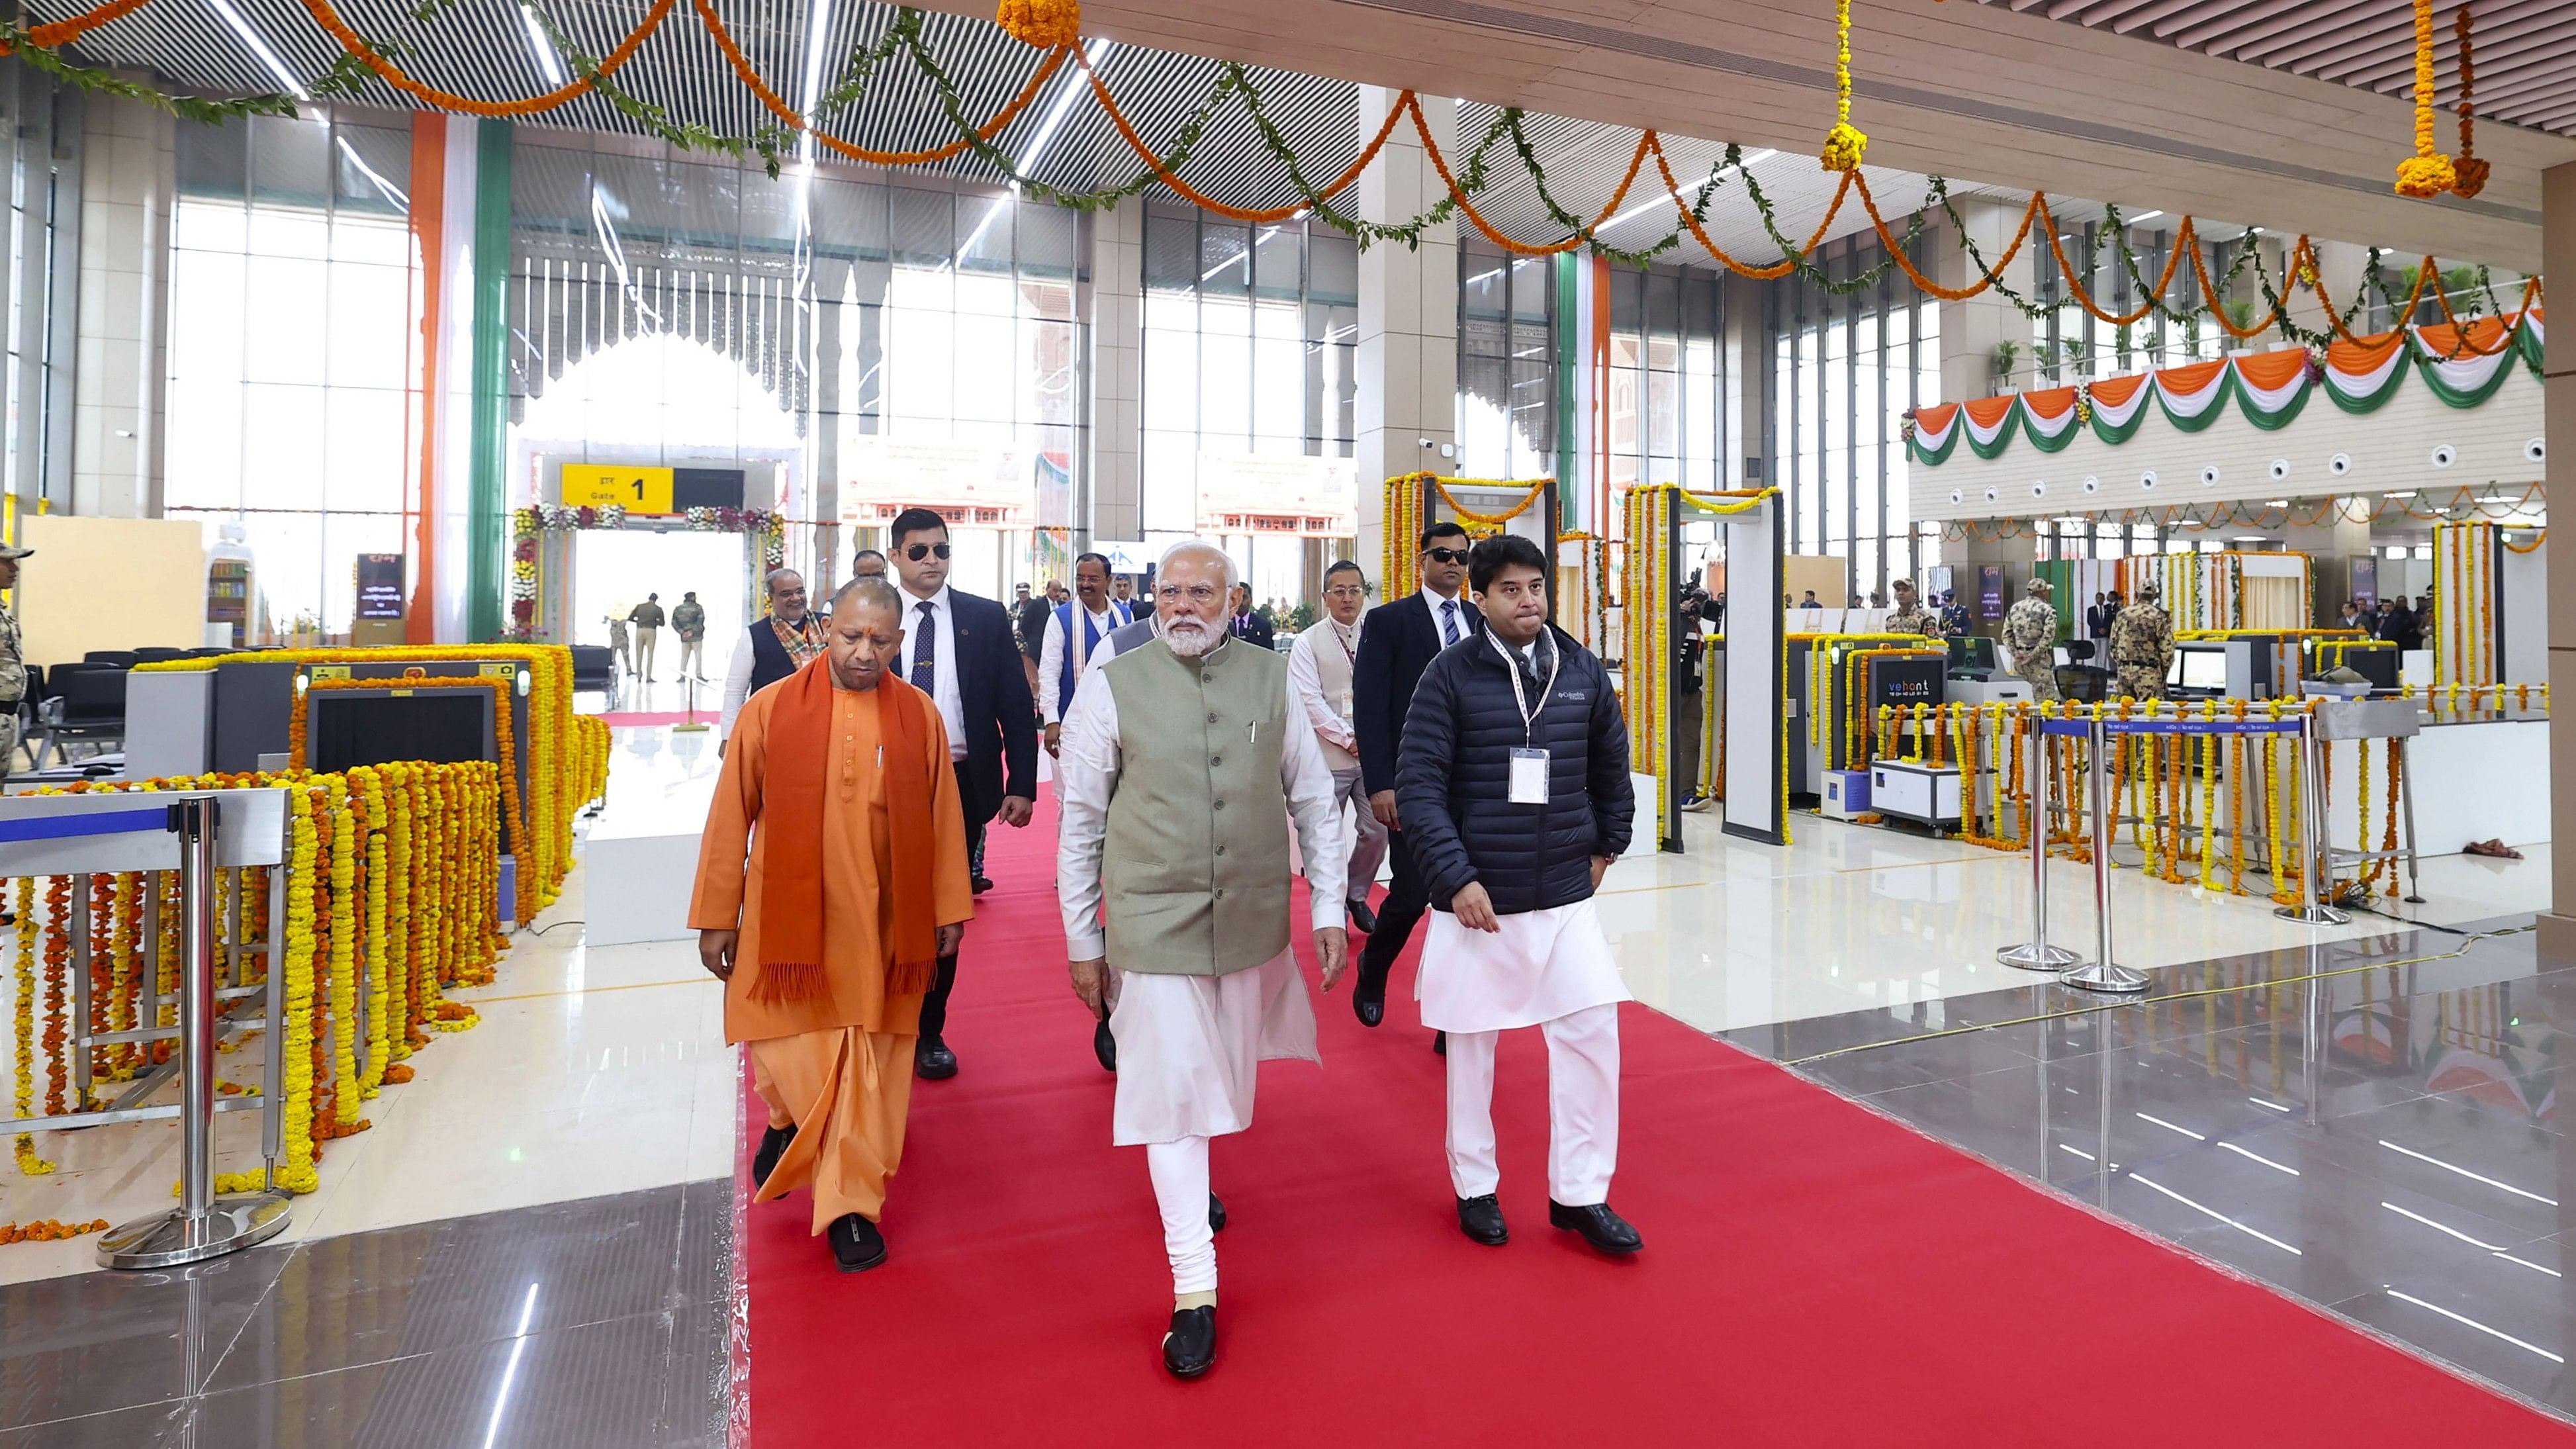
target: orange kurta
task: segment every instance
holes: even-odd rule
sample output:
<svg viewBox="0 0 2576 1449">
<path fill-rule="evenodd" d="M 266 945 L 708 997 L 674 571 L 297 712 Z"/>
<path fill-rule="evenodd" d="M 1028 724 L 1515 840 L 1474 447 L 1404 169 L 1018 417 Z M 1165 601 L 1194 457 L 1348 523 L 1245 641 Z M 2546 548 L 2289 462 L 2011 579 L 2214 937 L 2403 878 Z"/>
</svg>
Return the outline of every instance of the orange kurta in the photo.
<svg viewBox="0 0 2576 1449">
<path fill-rule="evenodd" d="M 886 938 L 890 838 L 875 700 L 864 693 L 834 689 L 832 795 L 824 802 L 822 851 L 824 963 L 829 990 L 811 1001 L 750 1001 L 746 972 L 738 972 L 726 989 L 725 1034 L 735 1043 L 850 1028 L 879 1033 L 916 1033 L 921 994 L 886 997 L 881 988 L 892 963 Z M 698 930 L 739 928 L 738 961 L 759 960 L 764 866 L 770 850 L 787 846 L 752 828 L 759 817 L 771 712 L 779 693 L 771 688 L 751 696 L 738 717 L 705 827 L 688 925 Z M 935 704 L 923 695 L 921 741 L 931 782 L 933 921 L 942 925 L 966 921 L 974 915 L 960 800 L 945 732 Z"/>
</svg>

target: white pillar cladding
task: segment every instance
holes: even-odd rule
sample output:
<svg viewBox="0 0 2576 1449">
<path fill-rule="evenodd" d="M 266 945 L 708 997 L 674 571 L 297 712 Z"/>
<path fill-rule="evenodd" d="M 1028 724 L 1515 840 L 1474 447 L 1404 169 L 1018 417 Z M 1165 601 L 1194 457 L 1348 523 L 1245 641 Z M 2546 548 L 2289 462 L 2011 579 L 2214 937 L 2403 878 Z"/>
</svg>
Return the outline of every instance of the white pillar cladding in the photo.
<svg viewBox="0 0 2576 1449">
<path fill-rule="evenodd" d="M 1090 538 L 1133 539 L 1141 537 L 1142 315 L 1141 277 L 1145 201 L 1130 197 L 1113 208 L 1089 214 L 1089 271 L 1091 295 L 1091 459 L 1089 512 L 1084 522 Z"/>
<path fill-rule="evenodd" d="M 1941 401 L 1952 402 L 1992 396 L 2004 389 L 1994 370 L 1998 344 L 2010 342 L 2017 349 L 2016 380 L 2026 380 L 2034 360 L 2032 321 L 2016 306 L 1992 288 L 1962 302 L 1940 301 Z M 1996 199 L 1960 198 L 1957 208 L 1982 257 L 1990 264 L 2002 255 L 2019 223 L 2021 209 Z M 1956 231 L 1942 217 L 1932 229 L 1933 280 L 1948 288 L 1966 287 L 1980 274 Z M 2034 240 L 2021 248 L 2001 273 L 2006 284 L 2021 297 L 2034 297 Z"/>
<path fill-rule="evenodd" d="M 2552 697 L 2576 701 L 2576 693 L 2558 686 L 2576 687 L 2576 528 L 2553 529 L 2546 543 L 2548 672 Z M 2576 347 L 2551 347 L 2544 362 L 2546 435 L 2551 443 L 2544 473 L 2549 493 L 2576 496 Z M 2543 173 L 2543 275 L 2576 276 L 2576 162 L 2554 167 Z M 2576 848 L 2552 852 L 2552 905 L 2538 917 L 2538 950 L 2545 966 L 2576 963 Z M 2576 709 L 2553 709 L 2550 716 L 2551 839 L 2576 839 Z"/>
<path fill-rule="evenodd" d="M 1455 222 L 1427 228 L 1417 247 L 1382 242 L 1361 252 L 1358 271 L 1359 329 L 1356 364 L 1355 454 L 1358 498 L 1355 558 L 1374 577 L 1382 551 L 1384 479 L 1419 470 L 1454 473 L 1455 455 L 1458 271 Z M 1400 124 L 1356 185 L 1358 215 L 1379 222 L 1408 221 L 1447 193 L 1409 124 Z M 1425 96 L 1419 100 L 1429 131 L 1446 156 L 1454 152 L 1457 101 Z M 1357 106 L 1364 132 L 1382 118 L 1400 92 L 1363 85 Z"/>
<path fill-rule="evenodd" d="M 87 100 L 81 197 L 71 513 L 144 518 L 161 513 L 166 414 L 169 253 L 175 197 L 175 119 L 134 101 L 95 96 Z"/>
</svg>

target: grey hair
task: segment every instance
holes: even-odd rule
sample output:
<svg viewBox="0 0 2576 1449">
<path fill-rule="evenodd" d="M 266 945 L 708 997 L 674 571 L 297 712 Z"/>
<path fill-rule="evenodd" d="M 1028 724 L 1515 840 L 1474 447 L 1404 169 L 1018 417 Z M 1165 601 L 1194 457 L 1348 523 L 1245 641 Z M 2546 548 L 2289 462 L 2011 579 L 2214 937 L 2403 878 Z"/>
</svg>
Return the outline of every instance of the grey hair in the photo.
<svg viewBox="0 0 2576 1449">
<path fill-rule="evenodd" d="M 900 623 L 904 614 L 903 604 L 894 586 L 877 576 L 854 576 L 838 589 L 832 599 L 831 612 L 836 615 L 845 603 L 886 609 Z"/>
<path fill-rule="evenodd" d="M 1230 589 L 1241 581 L 1231 556 L 1215 544 L 1203 539 L 1193 538 L 1174 543 L 1165 549 L 1158 562 L 1157 577 L 1177 557 L 1186 553 L 1202 553 L 1215 557 L 1224 565 L 1226 587 Z"/>
<path fill-rule="evenodd" d="M 763 583 L 767 591 L 774 594 L 783 578 L 796 578 L 800 583 L 804 581 L 801 572 L 792 568 L 782 567 L 768 572 Z"/>
</svg>

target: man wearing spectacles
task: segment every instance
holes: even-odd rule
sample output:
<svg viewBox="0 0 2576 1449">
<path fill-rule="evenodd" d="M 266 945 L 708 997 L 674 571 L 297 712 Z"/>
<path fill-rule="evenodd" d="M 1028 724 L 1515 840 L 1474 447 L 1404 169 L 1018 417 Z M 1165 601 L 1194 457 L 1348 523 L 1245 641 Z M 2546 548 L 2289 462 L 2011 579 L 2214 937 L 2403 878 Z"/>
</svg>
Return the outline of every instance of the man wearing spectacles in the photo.
<svg viewBox="0 0 2576 1449">
<path fill-rule="evenodd" d="M 1417 565 L 1419 592 L 1368 613 L 1361 631 L 1353 666 L 1353 732 L 1371 813 L 1390 833 L 1388 855 L 1392 870 L 1390 890 L 1378 909 L 1359 965 L 1352 1004 L 1361 1024 L 1374 1028 L 1382 1019 L 1390 969 L 1428 907 L 1428 896 L 1398 819 L 1395 792 L 1398 750 L 1415 689 L 1424 670 L 1441 651 L 1477 636 L 1482 617 L 1459 596 L 1467 571 L 1469 537 L 1459 523 L 1441 520 L 1421 532 Z"/>
<path fill-rule="evenodd" d="M 1347 908 L 1353 925 L 1364 934 L 1377 924 L 1367 896 L 1386 853 L 1387 830 L 1371 810 L 1361 771 L 1353 725 L 1354 710 L 1353 679 L 1361 613 L 1365 605 L 1366 583 L 1359 565 L 1345 559 L 1328 568 L 1324 592 L 1325 618 L 1295 636 L 1289 659 L 1289 681 L 1332 769 L 1337 810 L 1345 799 L 1354 807 L 1356 836 L 1348 873 Z"/>
<path fill-rule="evenodd" d="M 906 617 L 899 664 L 903 680 L 933 697 L 946 726 L 963 808 L 973 889 L 979 895 L 992 887 L 983 863 L 985 828 L 997 814 L 1006 825 L 1025 828 L 1031 818 L 1035 788 L 1037 739 L 1034 707 L 1007 612 L 999 601 L 952 590 L 947 583 L 951 546 L 946 522 L 934 511 L 912 507 L 899 515 L 889 530 L 890 559 L 901 586 Z M 940 958 L 936 978 L 924 1001 L 916 1049 L 916 1074 L 935 1081 L 956 1075 L 957 1059 L 944 1040 L 945 1013 L 957 972 L 954 952 Z"/>
</svg>

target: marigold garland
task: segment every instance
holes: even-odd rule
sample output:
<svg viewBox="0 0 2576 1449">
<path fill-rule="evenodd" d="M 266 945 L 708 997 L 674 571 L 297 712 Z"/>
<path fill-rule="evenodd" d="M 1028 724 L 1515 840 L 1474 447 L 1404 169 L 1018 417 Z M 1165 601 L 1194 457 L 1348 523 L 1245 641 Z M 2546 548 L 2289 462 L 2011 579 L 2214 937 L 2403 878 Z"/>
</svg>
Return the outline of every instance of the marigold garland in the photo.
<svg viewBox="0 0 2576 1449">
<path fill-rule="evenodd" d="M 2435 81 L 2434 34 L 2431 0 L 2413 0 L 2415 40 L 2414 81 L 2416 153 L 2398 164 L 2394 189 L 2398 195 L 2416 198 L 2429 198 L 2454 189 L 2459 182 L 2449 157 L 2436 150 L 2434 112 Z"/>
<path fill-rule="evenodd" d="M 2458 55 L 2459 91 L 2457 106 L 2460 152 L 2454 163 L 2453 193 L 2465 199 L 2476 197 L 2483 189 L 2492 168 L 2486 160 L 2476 157 L 2474 139 L 2475 109 L 2471 6 L 2464 4 L 2456 8 L 2454 23 Z"/>
<path fill-rule="evenodd" d="M 1868 137 L 1850 124 L 1852 86 L 1850 38 L 1851 24 L 1851 0 L 1837 0 L 1836 103 L 1836 123 L 1827 133 L 1820 156 L 1821 169 L 1834 172 L 1855 173 L 1861 165 Z"/>
<path fill-rule="evenodd" d="M 36 1046 L 34 1014 L 37 992 L 37 920 L 33 877 L 20 877 L 15 883 L 14 1030 L 14 1113 L 22 1119 L 34 1115 L 33 1065 Z M 52 1172 L 55 1165 L 36 1154 L 32 1133 L 19 1133 L 15 1139 L 15 1159 L 22 1174 L 33 1176 Z"/>
</svg>

